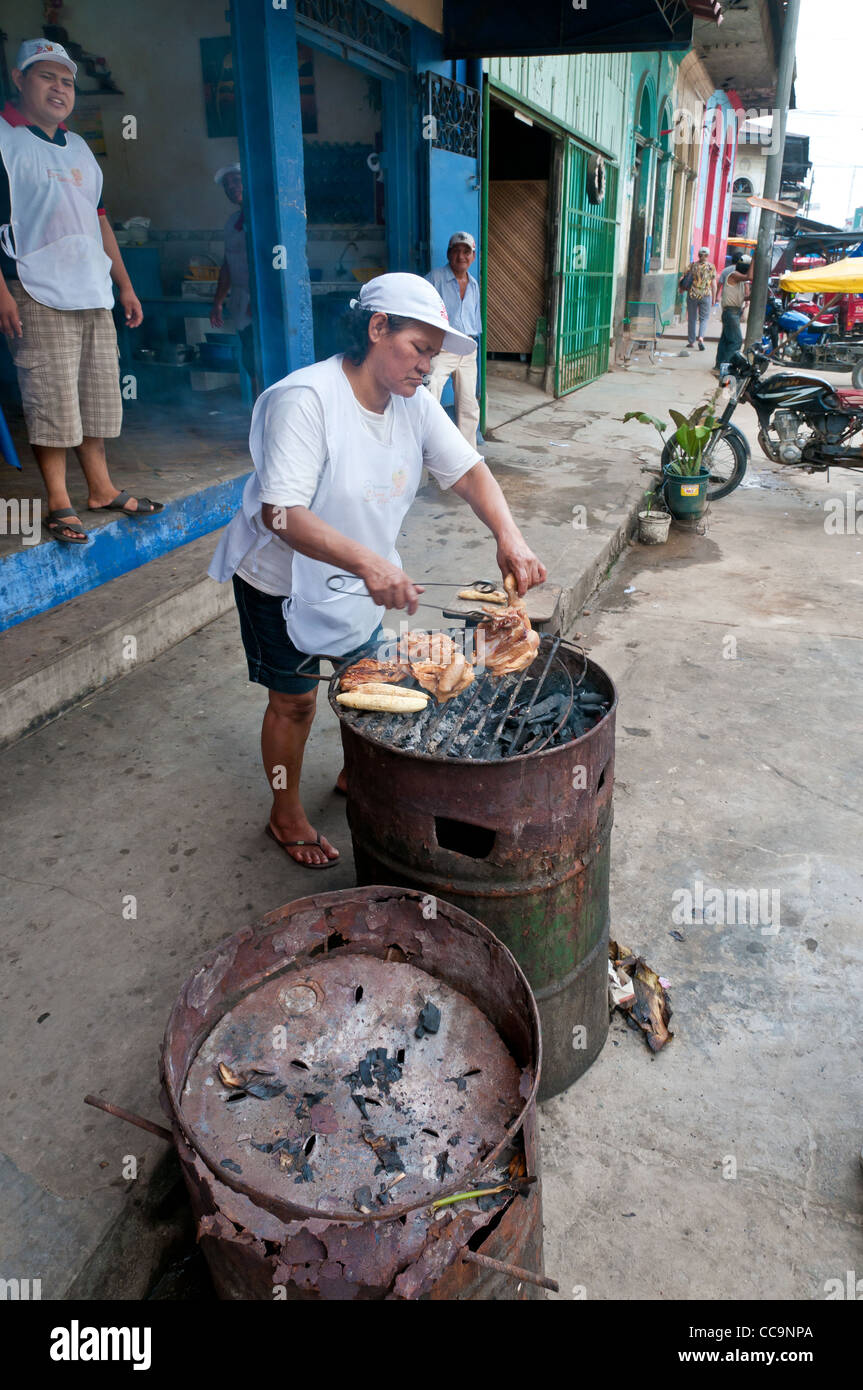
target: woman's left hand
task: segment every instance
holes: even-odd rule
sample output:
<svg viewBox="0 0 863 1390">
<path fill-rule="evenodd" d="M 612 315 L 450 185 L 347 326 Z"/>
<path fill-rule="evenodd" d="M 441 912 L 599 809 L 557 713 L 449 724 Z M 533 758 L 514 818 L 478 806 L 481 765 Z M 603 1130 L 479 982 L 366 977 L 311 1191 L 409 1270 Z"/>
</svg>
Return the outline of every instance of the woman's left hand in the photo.
<svg viewBox="0 0 863 1390">
<path fill-rule="evenodd" d="M 547 580 L 547 569 L 533 552 L 519 532 L 499 540 L 497 551 L 497 562 L 503 577 L 510 573 L 516 578 L 519 596 L 523 596 L 529 589 Z"/>
</svg>

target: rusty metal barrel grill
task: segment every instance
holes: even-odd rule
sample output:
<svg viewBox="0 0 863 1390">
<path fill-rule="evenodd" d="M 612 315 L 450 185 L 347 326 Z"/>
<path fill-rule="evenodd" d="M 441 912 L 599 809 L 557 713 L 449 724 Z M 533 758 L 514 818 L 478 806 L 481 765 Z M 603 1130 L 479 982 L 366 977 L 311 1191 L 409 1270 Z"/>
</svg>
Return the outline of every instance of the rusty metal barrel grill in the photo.
<svg viewBox="0 0 863 1390">
<path fill-rule="evenodd" d="M 544 1100 L 566 1089 L 590 1066 L 603 1047 L 608 1032 L 607 961 L 609 926 L 609 863 L 613 784 L 616 693 L 611 677 L 580 651 L 546 635 L 530 670 L 496 680 L 484 671 L 464 693 L 443 706 L 431 706 L 415 720 L 401 715 L 371 715 L 337 705 L 338 675 L 330 683 L 330 701 L 340 720 L 348 788 L 348 816 L 359 883 L 400 883 L 457 904 L 484 923 L 510 949 L 526 973 L 538 1003 L 543 1035 L 543 1070 L 539 1098 Z M 551 693 L 573 712 L 550 737 L 527 738 L 531 711 Z M 514 728 L 523 751 L 512 753 Z"/>
<path fill-rule="evenodd" d="M 204 1250 L 218 1295 L 226 1299 L 523 1299 L 541 1297 L 538 1286 L 517 1276 L 525 1270 L 542 1277 L 542 1226 L 534 1111 L 542 1051 L 538 1015 L 527 981 L 509 951 L 481 924 L 457 907 L 438 901 L 432 915 L 419 892 L 391 887 L 367 887 L 308 897 L 274 911 L 209 954 L 185 984 L 167 1025 L 162 1054 L 163 1107 L 169 1115 Z M 461 1194 L 489 1188 L 503 1189 L 465 1200 Z M 446 1196 L 460 1199 L 433 1209 Z"/>
</svg>

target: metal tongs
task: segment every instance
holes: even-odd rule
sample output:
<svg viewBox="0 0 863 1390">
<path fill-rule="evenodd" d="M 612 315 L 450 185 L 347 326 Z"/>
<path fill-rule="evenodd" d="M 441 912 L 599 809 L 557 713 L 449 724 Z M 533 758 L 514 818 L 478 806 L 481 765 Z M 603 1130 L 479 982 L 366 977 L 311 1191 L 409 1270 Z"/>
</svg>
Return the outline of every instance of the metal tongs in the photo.
<svg viewBox="0 0 863 1390">
<path fill-rule="evenodd" d="M 347 573 L 335 573 L 328 577 L 326 583 L 328 588 L 335 592 L 349 592 L 356 595 L 372 597 L 365 588 L 348 589 L 347 584 L 353 580 L 358 580 L 358 576 Z M 420 601 L 418 606 L 430 608 L 447 616 L 476 620 L 483 620 L 490 615 L 479 609 L 455 612 L 451 608 L 443 607 Z M 499 591 L 500 586 L 491 581 L 480 579 L 464 583 L 461 587 L 474 589 L 479 592 L 489 594 Z M 425 589 L 429 587 L 446 587 L 451 589 L 455 586 L 452 581 L 416 581 Z"/>
</svg>

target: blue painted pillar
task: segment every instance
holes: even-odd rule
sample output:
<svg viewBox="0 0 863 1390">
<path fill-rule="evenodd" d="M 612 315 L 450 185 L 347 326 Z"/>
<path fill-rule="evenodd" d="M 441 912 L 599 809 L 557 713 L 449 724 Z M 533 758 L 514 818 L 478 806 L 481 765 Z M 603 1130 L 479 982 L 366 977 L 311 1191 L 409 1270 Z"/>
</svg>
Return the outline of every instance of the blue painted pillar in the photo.
<svg viewBox="0 0 863 1390">
<path fill-rule="evenodd" d="M 306 257 L 306 224 L 301 119 L 293 0 L 279 5 L 272 0 L 231 0 L 231 21 L 241 162 L 244 174 L 244 199 L 250 255 L 252 313 L 259 333 L 263 380 L 265 386 L 313 360 L 311 296 Z"/>
</svg>

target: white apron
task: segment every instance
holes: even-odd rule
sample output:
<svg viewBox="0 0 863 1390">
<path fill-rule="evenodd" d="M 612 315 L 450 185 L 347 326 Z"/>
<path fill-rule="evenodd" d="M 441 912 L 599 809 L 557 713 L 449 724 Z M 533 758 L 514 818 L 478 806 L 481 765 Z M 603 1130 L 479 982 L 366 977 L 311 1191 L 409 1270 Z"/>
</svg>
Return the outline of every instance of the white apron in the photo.
<svg viewBox="0 0 863 1390">
<path fill-rule="evenodd" d="M 15 259 L 20 283 L 31 297 L 46 306 L 62 310 L 112 308 L 111 263 L 103 248 L 98 210 L 102 187 L 102 171 L 83 138 L 71 132 L 65 132 L 66 148 L 35 136 L 26 126 L 9 127 L 0 120 L 0 150 L 10 185 L 10 222 L 0 228 L 0 241 L 6 254 Z"/>
<path fill-rule="evenodd" d="M 393 424 L 390 445 L 380 445 L 364 427 L 339 355 L 294 372 L 265 391 L 256 402 L 250 434 L 250 450 L 254 461 L 263 454 L 264 399 L 272 392 L 298 387 L 312 387 L 321 400 L 326 431 L 327 461 L 310 509 L 312 513 L 394 564 L 401 565 L 395 542 L 421 480 L 423 462 L 418 401 L 392 396 Z M 326 579 L 339 569 L 337 565 L 315 561 L 293 551 L 291 594 L 283 606 L 288 635 L 298 649 L 309 654 L 345 655 L 366 642 L 386 610 L 362 593 L 362 580 L 349 581 L 347 592 L 335 593 L 326 587 Z M 256 474 L 245 486 L 242 506 L 218 546 L 208 573 L 220 582 L 230 577 L 254 544 L 263 544 L 252 523 L 261 506 Z"/>
</svg>

